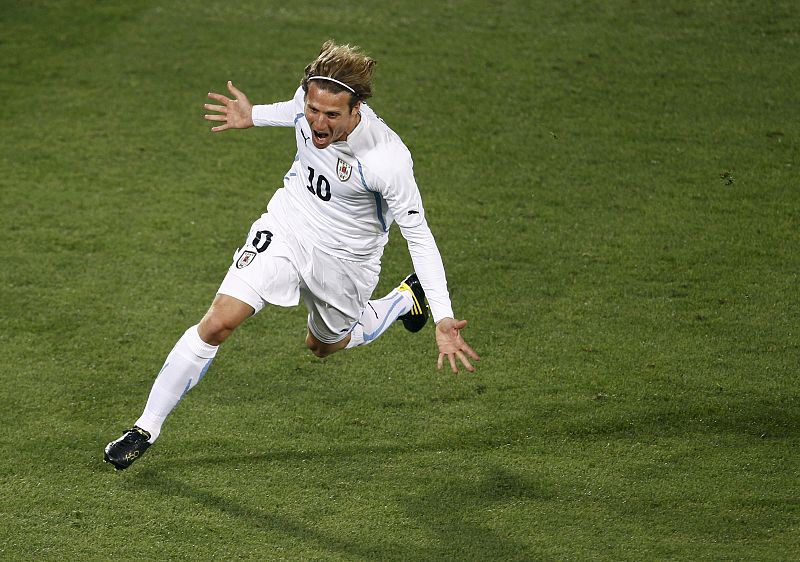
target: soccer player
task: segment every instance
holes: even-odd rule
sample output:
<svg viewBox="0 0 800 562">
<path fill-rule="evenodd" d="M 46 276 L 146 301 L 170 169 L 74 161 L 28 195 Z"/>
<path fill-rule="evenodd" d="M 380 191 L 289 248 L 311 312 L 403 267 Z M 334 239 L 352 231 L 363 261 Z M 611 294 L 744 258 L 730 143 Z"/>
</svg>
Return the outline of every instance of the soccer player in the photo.
<svg viewBox="0 0 800 562">
<path fill-rule="evenodd" d="M 155 380 L 140 419 L 118 439 L 106 445 L 104 459 L 119 469 L 126 469 L 158 438 L 164 421 L 186 393 L 203 378 L 223 341 L 243 322 L 267 305 L 296 306 L 301 295 L 308 310 L 306 346 L 318 357 L 373 342 L 398 319 L 413 333 L 422 329 L 428 318 L 428 305 L 434 321 L 439 370 L 446 359 L 455 374 L 459 363 L 470 372 L 475 370 L 470 361 L 481 359 L 459 333 L 468 324 L 453 315 L 441 256 L 426 221 L 424 207 L 414 178 L 412 156 L 401 140 L 364 101 L 371 97 L 375 61 L 355 48 L 326 41 L 317 59 L 307 66 L 300 86 L 290 101 L 255 106 L 229 81 L 227 86 L 232 98 L 216 93 L 207 94 L 216 104 L 205 104 L 206 120 L 220 123 L 210 130 L 217 132 L 261 126 L 294 127 L 298 153 L 282 184 L 269 201 L 266 212 L 252 224 L 244 245 L 238 251 L 206 315 L 186 331 L 173 348 Z M 380 261 L 392 222 L 396 222 L 407 243 L 415 271 L 382 299 L 369 300 L 378 281 Z"/>
</svg>

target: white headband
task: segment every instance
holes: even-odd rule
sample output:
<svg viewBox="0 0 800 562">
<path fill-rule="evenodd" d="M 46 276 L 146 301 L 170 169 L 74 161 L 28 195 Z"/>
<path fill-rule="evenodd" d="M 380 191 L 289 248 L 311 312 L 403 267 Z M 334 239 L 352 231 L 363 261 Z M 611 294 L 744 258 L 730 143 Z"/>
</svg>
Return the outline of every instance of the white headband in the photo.
<svg viewBox="0 0 800 562">
<path fill-rule="evenodd" d="M 314 80 L 324 80 L 333 82 L 343 87 L 349 91 L 354 94 L 356 93 L 354 89 L 346 84 L 340 81 L 330 77 L 322 76 L 312 76 L 308 78 L 309 81 Z"/>
</svg>

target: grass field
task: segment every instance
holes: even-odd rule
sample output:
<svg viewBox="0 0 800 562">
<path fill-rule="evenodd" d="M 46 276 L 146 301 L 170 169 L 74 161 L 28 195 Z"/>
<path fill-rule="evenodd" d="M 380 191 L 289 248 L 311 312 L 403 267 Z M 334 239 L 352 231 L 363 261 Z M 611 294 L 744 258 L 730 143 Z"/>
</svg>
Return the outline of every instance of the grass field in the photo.
<svg viewBox="0 0 800 562">
<path fill-rule="evenodd" d="M 800 8 L 795 1 L 454 1 L 341 2 L 325 5 L 269 1 L 108 3 L 4 0 L 0 57 L 3 130 L 0 140 L 0 321 L 0 559 L 9 560 L 705 560 L 800 560 L 800 292 Z M 438 373 L 432 328 L 415 335 L 396 327 L 371 346 L 319 360 L 304 350 L 305 310 L 270 308 L 251 320 L 224 345 L 208 375 L 171 416 L 157 444 L 132 469 L 118 474 L 102 463 L 102 447 L 138 418 L 158 368 L 178 337 L 205 312 L 239 242 L 290 164 L 295 151 L 291 130 L 254 130 L 213 136 L 202 118 L 205 94 L 232 80 L 257 103 L 288 99 L 322 42 L 329 38 L 361 45 L 379 60 L 374 107 L 410 146 L 429 219 L 446 264 L 455 311 L 471 323 L 464 335 L 484 358 L 475 374 Z M 380 295 L 389 290 L 411 268 L 404 242 L 396 229 L 385 255 Z"/>
</svg>

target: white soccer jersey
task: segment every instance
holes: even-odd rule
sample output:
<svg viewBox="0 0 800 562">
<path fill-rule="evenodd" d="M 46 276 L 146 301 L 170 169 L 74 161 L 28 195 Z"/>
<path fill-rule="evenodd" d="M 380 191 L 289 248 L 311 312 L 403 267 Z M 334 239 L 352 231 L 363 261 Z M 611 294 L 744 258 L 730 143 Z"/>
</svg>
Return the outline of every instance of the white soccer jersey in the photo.
<svg viewBox="0 0 800 562">
<path fill-rule="evenodd" d="M 443 267 L 438 249 L 426 221 L 423 205 L 413 173 L 413 163 L 410 153 L 399 137 L 363 102 L 361 106 L 361 120 L 345 141 L 334 142 L 325 149 L 316 149 L 311 140 L 311 130 L 304 116 L 304 91 L 299 87 L 291 101 L 253 106 L 252 117 L 255 126 L 295 126 L 297 153 L 294 163 L 284 178 L 284 187 L 274 194 L 268 205 L 268 211 L 274 214 L 305 243 L 309 243 L 327 253 L 349 260 L 368 260 L 380 257 L 387 242 L 390 224 L 396 222 L 407 241 L 411 258 L 430 305 L 434 321 L 453 316 Z"/>
</svg>

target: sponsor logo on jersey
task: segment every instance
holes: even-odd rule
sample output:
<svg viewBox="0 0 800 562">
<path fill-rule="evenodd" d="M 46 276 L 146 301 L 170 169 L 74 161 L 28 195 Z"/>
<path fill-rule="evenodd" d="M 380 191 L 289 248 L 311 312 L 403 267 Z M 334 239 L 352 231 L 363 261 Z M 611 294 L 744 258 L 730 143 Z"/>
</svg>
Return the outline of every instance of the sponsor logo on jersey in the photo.
<svg viewBox="0 0 800 562">
<path fill-rule="evenodd" d="M 257 253 L 249 250 L 246 250 L 241 254 L 236 263 L 236 268 L 241 269 L 249 265 L 253 260 Z"/>
<path fill-rule="evenodd" d="M 340 181 L 345 182 L 350 178 L 352 171 L 352 165 L 347 163 L 340 159 L 338 159 L 337 166 L 337 175 Z"/>
</svg>

